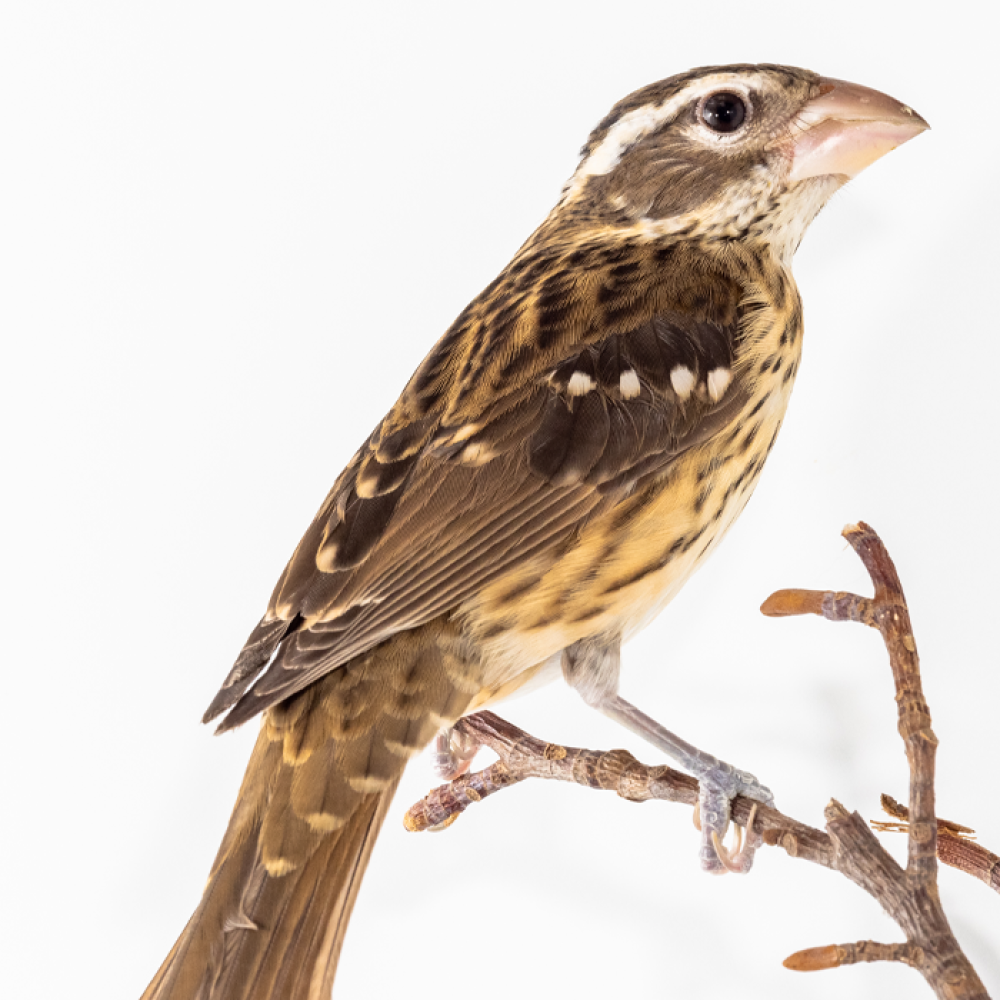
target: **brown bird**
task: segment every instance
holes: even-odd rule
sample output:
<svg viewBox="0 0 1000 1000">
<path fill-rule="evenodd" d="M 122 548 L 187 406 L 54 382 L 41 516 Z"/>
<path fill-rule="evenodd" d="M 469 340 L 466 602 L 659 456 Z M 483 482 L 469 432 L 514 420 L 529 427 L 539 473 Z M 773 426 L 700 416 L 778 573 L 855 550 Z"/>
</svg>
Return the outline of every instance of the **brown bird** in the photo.
<svg viewBox="0 0 1000 1000">
<path fill-rule="evenodd" d="M 832 194 L 867 164 L 928 127 L 911 109 L 880 93 L 792 67 L 740 65 L 698 69 L 643 88 L 619 102 L 593 132 L 556 207 L 495 280 L 467 306 L 418 368 L 399 398 L 337 479 L 278 582 L 267 609 L 204 717 L 224 732 L 264 712 L 261 732 L 200 904 L 143 997 L 159 1000 L 318 1000 L 329 995 L 344 932 L 372 846 L 406 762 L 465 714 L 493 702 L 544 672 L 562 672 L 588 703 L 634 730 L 690 768 L 702 783 L 703 866 L 746 869 L 750 858 L 716 850 L 737 792 L 768 802 L 771 794 L 753 778 L 684 743 L 617 695 L 620 645 L 654 618 L 724 535 L 748 500 L 780 428 L 802 352 L 802 308 L 789 266 L 804 231 Z M 450 756 L 453 771 L 464 766 L 458 746 Z"/>
</svg>

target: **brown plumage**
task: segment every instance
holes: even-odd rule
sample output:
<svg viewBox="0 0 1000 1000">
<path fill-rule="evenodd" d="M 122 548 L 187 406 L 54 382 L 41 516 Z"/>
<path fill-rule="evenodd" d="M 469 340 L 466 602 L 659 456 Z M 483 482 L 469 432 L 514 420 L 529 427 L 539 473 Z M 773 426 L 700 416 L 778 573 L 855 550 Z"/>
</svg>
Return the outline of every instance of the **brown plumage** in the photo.
<svg viewBox="0 0 1000 1000">
<path fill-rule="evenodd" d="M 805 228 L 833 192 L 861 166 L 815 136 L 861 129 L 868 162 L 926 126 L 921 119 L 884 96 L 786 67 L 735 66 L 698 70 L 646 87 L 622 101 L 594 131 L 558 205 L 505 269 L 464 311 L 419 367 L 399 399 L 338 478 L 278 582 L 267 609 L 205 716 L 227 730 L 263 712 L 263 727 L 201 903 L 144 996 L 151 1000 L 321 998 L 328 996 L 346 924 L 374 840 L 406 761 L 464 714 L 501 697 L 565 655 L 567 678 L 599 708 L 615 700 L 618 646 L 662 609 L 745 506 L 778 431 L 799 362 L 803 318 L 789 263 Z"/>
</svg>

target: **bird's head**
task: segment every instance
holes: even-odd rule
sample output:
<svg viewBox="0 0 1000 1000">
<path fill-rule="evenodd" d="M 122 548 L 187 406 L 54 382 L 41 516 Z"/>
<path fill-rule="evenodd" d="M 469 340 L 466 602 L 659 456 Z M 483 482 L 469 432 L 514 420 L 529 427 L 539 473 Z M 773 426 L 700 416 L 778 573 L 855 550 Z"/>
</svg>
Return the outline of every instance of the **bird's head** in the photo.
<svg viewBox="0 0 1000 1000">
<path fill-rule="evenodd" d="M 579 166 L 564 190 L 559 210 L 577 221 L 645 232 L 651 237 L 676 234 L 725 240 L 759 237 L 767 241 L 782 259 L 789 259 L 809 223 L 836 190 L 872 162 L 929 126 L 912 109 L 877 91 L 791 67 L 743 65 L 697 69 L 642 88 L 619 102 L 593 132 L 583 149 Z"/>
</svg>

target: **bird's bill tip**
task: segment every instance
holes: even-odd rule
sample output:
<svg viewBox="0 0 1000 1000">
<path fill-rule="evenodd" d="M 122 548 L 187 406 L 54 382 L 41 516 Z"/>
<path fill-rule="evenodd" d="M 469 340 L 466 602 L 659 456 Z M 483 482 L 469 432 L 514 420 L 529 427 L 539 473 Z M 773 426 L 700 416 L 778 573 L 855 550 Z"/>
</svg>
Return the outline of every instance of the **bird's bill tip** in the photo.
<svg viewBox="0 0 1000 1000">
<path fill-rule="evenodd" d="M 811 177 L 841 175 L 852 178 L 888 152 L 929 128 L 928 123 L 911 108 L 881 92 L 855 84 L 830 78 L 821 78 L 820 94 L 806 105 L 797 116 L 801 131 L 792 142 L 792 163 L 788 180 L 794 183 Z"/>
</svg>

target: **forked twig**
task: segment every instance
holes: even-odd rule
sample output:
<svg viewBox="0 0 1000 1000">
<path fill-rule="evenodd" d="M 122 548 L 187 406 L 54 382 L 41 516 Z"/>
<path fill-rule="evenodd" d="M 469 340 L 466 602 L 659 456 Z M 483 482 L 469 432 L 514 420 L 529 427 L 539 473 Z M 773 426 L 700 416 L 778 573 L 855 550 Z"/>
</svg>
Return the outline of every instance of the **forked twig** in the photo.
<svg viewBox="0 0 1000 1000">
<path fill-rule="evenodd" d="M 939 860 L 982 881 L 995 891 L 1000 893 L 1000 857 L 971 839 L 975 831 L 969 828 L 945 819 L 937 818 L 938 835 L 937 854 Z M 884 793 L 880 799 L 884 811 L 894 817 L 896 821 L 871 821 L 872 828 L 881 832 L 908 832 L 908 809 Z"/>
<path fill-rule="evenodd" d="M 1000 884 L 1000 859 L 959 836 L 967 829 L 936 819 L 933 805 L 936 742 L 922 689 L 917 652 L 908 611 L 896 570 L 881 540 L 866 523 L 846 527 L 843 533 L 863 562 L 876 588 L 873 599 L 845 593 L 782 589 L 769 597 L 760 610 L 771 617 L 814 613 L 835 621 L 859 622 L 879 630 L 887 648 L 895 686 L 899 723 L 910 769 L 909 809 L 889 813 L 908 820 L 908 861 L 905 870 L 885 851 L 862 818 L 832 799 L 825 810 L 826 833 L 805 825 L 771 808 L 758 806 L 752 826 L 768 845 L 783 847 L 788 854 L 841 872 L 876 898 L 904 932 L 906 942 L 893 944 L 868 941 L 806 949 L 787 958 L 786 967 L 808 972 L 866 961 L 897 961 L 918 969 L 938 996 L 950 1000 L 985 1000 L 985 988 L 951 932 L 937 892 L 937 853 L 946 846 L 954 858 L 969 847 L 976 848 L 975 860 L 956 865 L 996 887 Z M 495 750 L 500 761 L 480 772 L 466 775 L 433 791 L 410 809 L 404 821 L 409 830 L 440 829 L 454 821 L 470 804 L 528 777 L 563 780 L 612 791 L 631 801 L 658 799 L 695 805 L 698 798 L 697 780 L 667 767 L 643 765 L 624 750 L 601 752 L 563 747 L 538 740 L 491 713 L 484 711 L 460 721 L 457 727 L 463 739 Z M 745 827 L 754 803 L 737 797 L 732 809 L 733 821 Z"/>
</svg>

